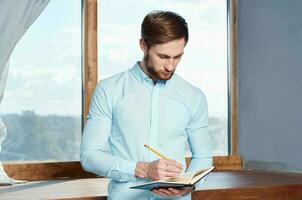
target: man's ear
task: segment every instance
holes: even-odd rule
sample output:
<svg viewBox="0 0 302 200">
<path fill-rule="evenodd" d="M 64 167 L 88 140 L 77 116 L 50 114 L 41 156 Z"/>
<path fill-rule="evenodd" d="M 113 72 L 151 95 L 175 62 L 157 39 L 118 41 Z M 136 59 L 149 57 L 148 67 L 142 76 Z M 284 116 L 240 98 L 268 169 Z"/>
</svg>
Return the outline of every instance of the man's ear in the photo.
<svg viewBox="0 0 302 200">
<path fill-rule="evenodd" d="M 147 51 L 147 46 L 144 39 L 142 38 L 140 38 L 139 43 L 141 49 L 144 53 L 145 55 Z"/>
</svg>

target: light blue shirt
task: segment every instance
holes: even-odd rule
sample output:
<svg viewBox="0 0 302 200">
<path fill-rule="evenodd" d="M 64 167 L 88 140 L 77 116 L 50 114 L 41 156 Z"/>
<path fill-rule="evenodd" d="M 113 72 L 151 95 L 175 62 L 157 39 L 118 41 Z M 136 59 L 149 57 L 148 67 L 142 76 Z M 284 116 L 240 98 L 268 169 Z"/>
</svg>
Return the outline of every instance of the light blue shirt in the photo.
<svg viewBox="0 0 302 200">
<path fill-rule="evenodd" d="M 136 163 L 139 161 L 150 162 L 159 159 L 158 157 L 144 147 L 144 143 L 149 145 L 163 154 L 167 157 L 175 160 L 183 165 L 184 171 L 186 167 L 185 158 L 186 143 L 188 142 L 192 155 L 192 159 L 190 164 L 186 171 L 195 171 L 212 166 L 212 156 L 210 138 L 207 130 L 208 122 L 207 102 L 205 97 L 201 90 L 193 86 L 175 74 L 167 81 L 159 81 L 154 85 L 153 81 L 142 71 L 138 63 L 136 63 L 133 68 L 109 78 L 100 81 L 95 90 L 92 98 L 89 112 L 82 137 L 81 148 L 81 163 L 84 169 L 99 175 L 107 177 L 111 179 L 108 189 L 108 195 L 109 199 L 124 200 L 162 199 L 163 198 L 149 191 L 130 189 L 128 187 L 149 181 L 146 179 L 135 178 L 135 173 Z M 176 199 L 191 199 L 190 194 Z"/>
</svg>

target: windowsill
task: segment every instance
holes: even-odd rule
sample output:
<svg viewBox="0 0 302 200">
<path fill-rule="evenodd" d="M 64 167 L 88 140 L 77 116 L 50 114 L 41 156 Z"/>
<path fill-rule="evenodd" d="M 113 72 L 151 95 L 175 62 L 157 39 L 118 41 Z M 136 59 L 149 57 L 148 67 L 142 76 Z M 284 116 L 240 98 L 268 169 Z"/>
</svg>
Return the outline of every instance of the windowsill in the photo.
<svg viewBox="0 0 302 200">
<path fill-rule="evenodd" d="M 237 170 L 235 171 L 220 171 L 211 173 L 205 182 L 202 188 L 195 191 L 192 199 L 221 199 L 224 197 L 229 197 L 226 199 L 241 199 L 257 195 L 256 196 L 260 199 L 272 199 L 275 197 L 286 200 L 302 199 L 302 174 L 298 173 L 289 173 L 273 172 L 249 170 Z M 108 179 L 103 178 L 67 179 L 62 179 L 42 181 L 34 181 L 19 185 L 5 186 L 0 186 L 1 199 L 67 199 L 106 199 L 107 193 Z"/>
<path fill-rule="evenodd" d="M 72 179 L 83 178 L 96 178 L 96 175 L 90 173 L 83 170 L 79 161 L 74 161 L 72 162 L 42 162 L 44 163 L 36 162 L 3 162 L 3 167 L 8 176 L 15 179 L 34 181 L 46 180 L 64 178 L 68 177 Z M 213 156 L 213 164 L 217 170 L 230 170 L 241 169 L 242 164 L 242 160 L 240 156 Z M 186 158 L 187 164 L 188 166 L 190 162 L 190 158 Z"/>
<path fill-rule="evenodd" d="M 7 186 L 0 186 L 1 199 L 52 199 L 87 198 L 98 197 L 98 199 L 106 198 L 107 194 L 107 187 L 109 180 L 105 178 L 96 178 L 76 179 L 63 178 L 59 179 L 40 181 L 30 181 L 26 183 Z"/>
</svg>

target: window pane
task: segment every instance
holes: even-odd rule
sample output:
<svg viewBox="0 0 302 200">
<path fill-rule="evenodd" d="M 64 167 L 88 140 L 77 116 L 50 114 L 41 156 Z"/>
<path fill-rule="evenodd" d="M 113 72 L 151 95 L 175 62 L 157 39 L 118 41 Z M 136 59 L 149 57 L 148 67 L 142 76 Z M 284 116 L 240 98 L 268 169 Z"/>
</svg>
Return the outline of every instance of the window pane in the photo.
<svg viewBox="0 0 302 200">
<path fill-rule="evenodd" d="M 99 17 L 98 23 L 99 33 L 99 79 L 103 79 L 109 76 L 132 67 L 137 60 L 141 60 L 143 55 L 140 50 L 138 41 L 140 37 L 140 25 L 145 15 L 152 10 L 171 10 L 181 15 L 187 20 L 189 27 L 189 41 L 185 49 L 185 54 L 177 68 L 176 73 L 202 90 L 205 94 L 207 98 L 209 107 L 209 129 L 213 142 L 215 155 L 227 155 L 227 116 L 227 95 L 228 91 L 227 84 L 227 1 L 221 0 L 198 0 L 190 1 L 176 0 L 172 1 L 164 0 L 134 0 L 122 1 L 112 0 L 110 1 L 99 1 L 98 7 Z"/>
<path fill-rule="evenodd" d="M 81 43 L 81 1 L 67 0 L 52 0 L 19 42 L 14 50 L 10 60 L 10 68 L 6 88 L 1 106 L 1 116 L 7 128 L 7 137 L 2 145 L 1 160 L 19 160 L 35 161 L 56 160 L 60 161 L 75 160 L 79 160 L 79 148 L 81 132 Z"/>
</svg>

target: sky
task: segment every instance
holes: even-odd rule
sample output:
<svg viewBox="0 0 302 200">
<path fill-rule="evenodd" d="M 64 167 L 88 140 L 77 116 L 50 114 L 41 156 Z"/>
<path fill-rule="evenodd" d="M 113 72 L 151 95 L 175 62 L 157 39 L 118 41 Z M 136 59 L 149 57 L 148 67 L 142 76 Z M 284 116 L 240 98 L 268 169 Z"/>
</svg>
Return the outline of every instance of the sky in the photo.
<svg viewBox="0 0 302 200">
<path fill-rule="evenodd" d="M 81 50 L 81 0 L 51 0 L 45 9 L 23 36 L 16 46 L 10 58 L 10 67 L 5 90 L 3 100 L 0 106 L 0 114 L 15 113 L 20 113 L 25 110 L 33 110 L 38 114 L 80 115 L 81 113 Z"/>
<path fill-rule="evenodd" d="M 207 97 L 210 115 L 226 118 L 227 114 L 227 43 L 226 0 L 129 0 L 125 1 L 109 0 L 98 0 L 98 16 L 98 44 L 99 80 L 132 67 L 134 63 L 142 58 L 138 43 L 140 35 L 140 25 L 144 16 L 152 10 L 168 10 L 176 12 L 184 17 L 188 23 L 190 38 L 183 57 L 177 68 L 176 73 L 201 89 Z M 81 115 L 81 97 L 82 93 L 81 72 L 81 0 L 51 0 L 43 12 L 20 40 L 11 56 L 10 63 L 10 69 L 3 101 L 0 107 L 0 114 L 15 113 L 20 113 L 24 110 L 33 110 L 39 114 Z"/>
</svg>

